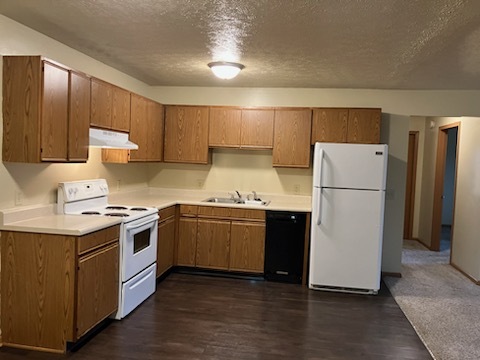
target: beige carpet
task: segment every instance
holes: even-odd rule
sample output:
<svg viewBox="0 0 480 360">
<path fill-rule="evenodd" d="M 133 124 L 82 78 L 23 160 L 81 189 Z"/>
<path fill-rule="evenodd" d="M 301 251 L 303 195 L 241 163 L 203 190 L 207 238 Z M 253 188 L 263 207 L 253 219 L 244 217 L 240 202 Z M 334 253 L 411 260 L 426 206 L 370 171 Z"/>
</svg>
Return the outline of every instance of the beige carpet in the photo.
<svg viewBox="0 0 480 360">
<path fill-rule="evenodd" d="M 409 320 L 428 349 L 436 360 L 480 360 L 480 286 L 476 285 L 459 272 L 449 265 L 449 251 L 431 252 L 416 241 L 405 240 L 402 259 L 402 278 L 385 277 L 384 280 L 398 304 Z"/>
</svg>

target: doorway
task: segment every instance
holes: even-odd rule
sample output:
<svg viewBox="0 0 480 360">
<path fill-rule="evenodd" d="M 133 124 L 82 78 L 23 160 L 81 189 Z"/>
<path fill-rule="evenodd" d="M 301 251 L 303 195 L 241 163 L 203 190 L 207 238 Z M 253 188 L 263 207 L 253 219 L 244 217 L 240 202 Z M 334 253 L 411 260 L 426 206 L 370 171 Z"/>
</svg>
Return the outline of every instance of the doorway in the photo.
<svg viewBox="0 0 480 360">
<path fill-rule="evenodd" d="M 437 148 L 434 193 L 431 241 L 431 250 L 438 251 L 448 251 L 452 249 L 455 203 L 455 194 L 458 157 L 459 129 L 461 123 L 453 123 L 439 128 Z"/>
<path fill-rule="evenodd" d="M 417 131 L 409 131 L 407 167 L 407 175 L 405 199 L 404 225 L 403 236 L 404 239 L 412 239 L 414 215 L 415 199 L 416 168 L 417 168 L 418 140 L 419 132 Z"/>
</svg>

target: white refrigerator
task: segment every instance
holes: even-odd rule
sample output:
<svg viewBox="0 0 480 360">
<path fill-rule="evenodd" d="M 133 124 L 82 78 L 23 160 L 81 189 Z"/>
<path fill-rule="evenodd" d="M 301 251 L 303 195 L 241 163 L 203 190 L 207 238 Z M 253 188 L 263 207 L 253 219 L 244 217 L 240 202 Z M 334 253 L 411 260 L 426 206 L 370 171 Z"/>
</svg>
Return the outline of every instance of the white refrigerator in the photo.
<svg viewBox="0 0 480 360">
<path fill-rule="evenodd" d="M 380 287 L 380 281 L 386 180 L 388 149 L 387 145 L 320 143 L 316 143 L 314 152 L 310 258 L 309 265 L 309 289 L 376 294 Z"/>
</svg>

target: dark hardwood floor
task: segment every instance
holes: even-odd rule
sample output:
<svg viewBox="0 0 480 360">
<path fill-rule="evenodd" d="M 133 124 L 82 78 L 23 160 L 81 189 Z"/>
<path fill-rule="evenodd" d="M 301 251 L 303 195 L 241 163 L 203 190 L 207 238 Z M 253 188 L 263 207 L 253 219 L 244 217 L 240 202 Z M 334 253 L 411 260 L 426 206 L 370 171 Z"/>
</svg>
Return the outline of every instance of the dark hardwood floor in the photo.
<svg viewBox="0 0 480 360">
<path fill-rule="evenodd" d="M 249 359 L 396 359 L 431 359 L 430 355 L 384 285 L 377 296 L 358 295 L 312 291 L 302 286 L 269 282 L 174 273 L 158 284 L 156 293 L 124 320 L 112 322 L 77 351 L 62 356 L 15 349 L 0 348 L 0 359 L 100 359 L 143 359 L 226 359 L 230 360 Z"/>
</svg>

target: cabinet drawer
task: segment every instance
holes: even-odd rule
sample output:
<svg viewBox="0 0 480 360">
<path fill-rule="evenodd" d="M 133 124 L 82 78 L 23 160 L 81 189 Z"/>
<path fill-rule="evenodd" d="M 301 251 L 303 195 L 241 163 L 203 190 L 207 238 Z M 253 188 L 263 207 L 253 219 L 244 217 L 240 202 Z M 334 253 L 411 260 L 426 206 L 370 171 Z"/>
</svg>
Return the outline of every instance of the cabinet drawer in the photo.
<svg viewBox="0 0 480 360">
<path fill-rule="evenodd" d="M 239 219 L 249 219 L 254 220 L 265 221 L 265 211 L 263 210 L 241 209 L 236 208 L 232 208 L 231 215 L 232 218 Z"/>
<path fill-rule="evenodd" d="M 172 206 L 167 208 L 159 210 L 158 214 L 159 216 L 159 222 L 163 221 L 173 216 L 175 216 L 175 206 Z"/>
<path fill-rule="evenodd" d="M 120 225 L 116 225 L 106 229 L 98 231 L 82 236 L 78 238 L 77 247 L 77 253 L 80 255 L 85 253 L 91 250 L 99 247 L 103 245 L 119 238 L 119 229 Z"/>
<path fill-rule="evenodd" d="M 231 208 L 221 207 L 220 207 L 199 206 L 198 209 L 198 216 L 201 217 L 222 217 L 220 218 L 230 217 L 232 209 Z"/>
<path fill-rule="evenodd" d="M 197 216 L 198 206 L 194 205 L 180 205 L 180 214 L 183 216 Z"/>
</svg>

